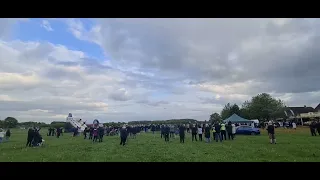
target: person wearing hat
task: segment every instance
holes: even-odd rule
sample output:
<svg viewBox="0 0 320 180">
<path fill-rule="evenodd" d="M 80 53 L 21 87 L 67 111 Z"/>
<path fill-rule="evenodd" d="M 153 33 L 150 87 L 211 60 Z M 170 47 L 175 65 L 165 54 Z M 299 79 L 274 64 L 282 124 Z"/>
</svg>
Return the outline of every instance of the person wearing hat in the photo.
<svg viewBox="0 0 320 180">
<path fill-rule="evenodd" d="M 123 126 L 120 131 L 120 141 L 121 139 L 120 145 L 124 145 L 123 146 L 127 143 L 126 142 L 127 139 L 128 133 L 125 126 Z"/>
<path fill-rule="evenodd" d="M 267 131 L 269 136 L 270 142 L 270 144 L 276 144 L 275 131 L 275 130 L 274 126 L 272 122 L 269 122 L 268 124 Z"/>
</svg>

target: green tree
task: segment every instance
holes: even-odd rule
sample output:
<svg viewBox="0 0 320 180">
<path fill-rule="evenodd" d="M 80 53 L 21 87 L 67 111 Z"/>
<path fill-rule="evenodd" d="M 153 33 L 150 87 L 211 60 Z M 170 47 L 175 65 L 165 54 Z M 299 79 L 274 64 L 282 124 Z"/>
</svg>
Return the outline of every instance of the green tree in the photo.
<svg viewBox="0 0 320 180">
<path fill-rule="evenodd" d="M 238 105 L 236 104 L 230 105 L 230 103 L 228 103 L 228 105 L 227 103 L 221 112 L 221 118 L 224 120 L 231 116 L 231 115 L 235 114 L 240 115 L 240 109 Z"/>
<path fill-rule="evenodd" d="M 221 122 L 222 120 L 221 116 L 217 113 L 214 113 L 210 115 L 210 119 L 209 120 L 211 124 L 215 123 L 216 122 Z"/>
<path fill-rule="evenodd" d="M 4 128 L 4 121 L 2 120 L 0 120 L 0 128 Z"/>
<path fill-rule="evenodd" d="M 15 118 L 11 117 L 7 117 L 4 121 L 4 127 L 7 128 L 13 128 L 17 127 L 18 123 L 18 122 Z"/>
<path fill-rule="evenodd" d="M 284 103 L 280 99 L 276 99 L 274 98 L 270 95 L 266 93 L 261 93 L 263 94 L 259 94 L 256 96 L 252 97 L 251 101 L 248 101 L 244 103 L 242 111 L 248 113 L 246 114 L 250 114 L 249 117 L 251 119 L 258 119 L 262 121 L 268 121 L 272 118 L 276 118 L 274 117 L 278 114 L 274 112 L 281 112 L 281 111 L 284 107 Z"/>
</svg>

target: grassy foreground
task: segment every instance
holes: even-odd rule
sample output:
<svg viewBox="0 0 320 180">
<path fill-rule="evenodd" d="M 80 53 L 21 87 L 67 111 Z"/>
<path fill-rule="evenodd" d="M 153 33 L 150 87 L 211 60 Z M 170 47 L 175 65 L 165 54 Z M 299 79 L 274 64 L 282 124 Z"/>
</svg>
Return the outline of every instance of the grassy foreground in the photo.
<svg viewBox="0 0 320 180">
<path fill-rule="evenodd" d="M 86 161 L 91 162 L 152 162 L 267 162 L 271 161 L 276 162 L 283 161 L 298 162 L 307 161 L 320 162 L 320 136 L 315 137 L 311 137 L 308 128 L 300 128 L 296 130 L 281 129 L 276 129 L 277 145 L 268 144 L 268 139 L 266 131 L 262 129 L 262 135 L 258 136 L 239 136 L 233 141 L 225 141 L 222 143 L 213 142 L 209 144 L 202 142 L 191 142 L 191 135 L 187 135 L 185 144 L 180 144 L 178 138 L 174 139 L 170 139 L 170 143 L 166 143 L 161 139 L 159 134 L 153 135 L 150 133 L 142 133 L 135 139 L 129 139 L 128 145 L 124 147 L 119 145 L 120 141 L 119 136 L 106 136 L 103 143 L 93 143 L 88 140 L 84 140 L 83 136 L 75 137 L 71 137 L 71 134 L 66 134 L 58 139 L 54 137 L 46 137 L 47 130 L 40 130 L 46 142 L 46 146 L 37 148 L 25 148 L 27 130 L 12 130 L 12 136 L 10 142 L 0 143 L 0 162 L 82 162 Z"/>
</svg>

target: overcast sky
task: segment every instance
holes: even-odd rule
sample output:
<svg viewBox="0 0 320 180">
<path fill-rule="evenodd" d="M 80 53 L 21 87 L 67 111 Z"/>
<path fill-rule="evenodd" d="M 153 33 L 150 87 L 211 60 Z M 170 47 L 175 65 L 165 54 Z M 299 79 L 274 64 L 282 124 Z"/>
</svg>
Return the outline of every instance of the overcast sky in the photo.
<svg viewBox="0 0 320 180">
<path fill-rule="evenodd" d="M 320 24 L 319 19 L 0 19 L 0 119 L 10 116 L 16 117 L 19 121 L 64 121 L 69 112 L 78 117 L 91 121 L 96 118 L 103 122 L 116 121 L 147 120 L 182 118 L 208 119 L 211 113 L 220 111 L 226 103 L 241 103 L 260 93 L 265 92 L 283 100 L 290 106 L 301 106 L 305 105 L 315 107 L 320 101 L 320 40 L 319 36 Z"/>
</svg>

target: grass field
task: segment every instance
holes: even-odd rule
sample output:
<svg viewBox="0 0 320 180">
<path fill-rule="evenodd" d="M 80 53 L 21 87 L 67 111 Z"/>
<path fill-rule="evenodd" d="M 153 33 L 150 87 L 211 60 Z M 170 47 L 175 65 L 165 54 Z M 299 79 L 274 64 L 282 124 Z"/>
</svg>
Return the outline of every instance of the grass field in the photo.
<svg viewBox="0 0 320 180">
<path fill-rule="evenodd" d="M 296 130 L 282 129 L 276 129 L 277 144 L 273 145 L 269 144 L 267 134 L 264 129 L 261 136 L 239 136 L 233 141 L 225 141 L 222 143 L 213 142 L 209 144 L 202 142 L 191 142 L 191 135 L 187 135 L 185 144 L 180 144 L 178 138 L 174 139 L 170 139 L 170 143 L 165 143 L 158 133 L 155 137 L 150 133 L 142 133 L 135 139 L 129 139 L 128 145 L 124 147 L 119 145 L 120 141 L 119 136 L 106 136 L 103 143 L 93 143 L 88 140 L 84 140 L 83 136 L 75 137 L 71 137 L 71 134 L 64 134 L 60 139 L 46 136 L 47 130 L 40 130 L 46 142 L 46 147 L 30 148 L 25 148 L 27 130 L 12 130 L 12 136 L 9 142 L 0 143 L 0 162 L 98 162 L 194 162 L 267 162 L 271 161 L 276 162 L 282 161 L 297 162 L 311 161 L 316 162 L 320 162 L 320 136 L 315 137 L 311 137 L 308 128 L 300 128 Z"/>
</svg>

